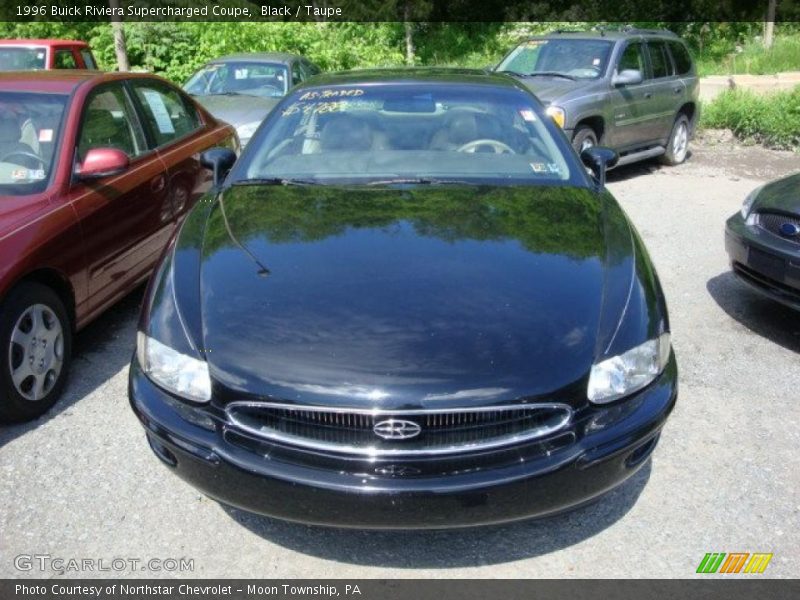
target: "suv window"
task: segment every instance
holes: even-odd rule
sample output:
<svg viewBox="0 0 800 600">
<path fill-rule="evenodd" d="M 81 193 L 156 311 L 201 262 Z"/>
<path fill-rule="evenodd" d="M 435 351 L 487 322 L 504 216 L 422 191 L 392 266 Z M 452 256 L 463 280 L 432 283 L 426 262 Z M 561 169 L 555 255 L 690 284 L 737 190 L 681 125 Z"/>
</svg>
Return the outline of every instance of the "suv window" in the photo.
<svg viewBox="0 0 800 600">
<path fill-rule="evenodd" d="M 158 146 L 165 145 L 194 131 L 200 127 L 200 120 L 194 107 L 182 97 L 180 93 L 159 82 L 148 82 L 136 81 L 133 84 L 137 98 L 144 110 L 145 120 Z"/>
<path fill-rule="evenodd" d="M 94 148 L 115 148 L 121 150 L 132 158 L 145 152 L 147 148 L 130 100 L 121 85 L 113 84 L 101 88 L 93 94 L 87 102 L 84 109 L 80 134 L 77 148 L 79 161 L 83 161 L 88 151 Z"/>
<path fill-rule="evenodd" d="M 672 64 L 664 42 L 648 42 L 650 54 L 653 76 L 655 79 L 672 76 L 674 74 Z"/>
<path fill-rule="evenodd" d="M 71 50 L 59 50 L 55 52 L 54 61 L 54 65 L 56 69 L 76 69 L 77 65 L 75 59 Z"/>
<path fill-rule="evenodd" d="M 681 42 L 673 41 L 668 42 L 669 49 L 673 58 L 678 75 L 684 75 L 690 73 L 692 65 L 690 56 L 687 49 Z"/>
<path fill-rule="evenodd" d="M 633 42 L 628 44 L 620 57 L 617 67 L 618 74 L 624 70 L 637 70 L 641 72 L 643 77 L 646 77 L 646 73 L 643 46 L 642 42 Z"/>
</svg>

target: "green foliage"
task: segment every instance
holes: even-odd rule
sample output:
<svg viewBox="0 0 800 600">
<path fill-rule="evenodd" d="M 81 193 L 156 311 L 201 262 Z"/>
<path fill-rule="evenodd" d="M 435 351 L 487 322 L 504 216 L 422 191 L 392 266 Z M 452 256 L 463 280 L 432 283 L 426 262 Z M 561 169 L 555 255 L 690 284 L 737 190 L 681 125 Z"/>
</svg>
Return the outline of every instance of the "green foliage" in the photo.
<svg viewBox="0 0 800 600">
<path fill-rule="evenodd" d="M 701 76 L 716 74 L 771 74 L 775 73 L 800 70 L 800 33 L 787 33 L 776 36 L 773 46 L 769 49 L 765 49 L 761 38 L 757 37 L 737 46 L 722 40 L 716 42 L 716 49 L 698 57 L 698 71 Z"/>
<path fill-rule="evenodd" d="M 712 102 L 703 108 L 700 126 L 708 128 L 726 128 L 732 130 L 735 135 L 741 139 L 754 141 L 778 149 L 800 148 L 800 85 L 791 91 L 774 93 L 766 96 L 761 96 L 746 90 L 733 90 L 724 92 Z"/>
</svg>

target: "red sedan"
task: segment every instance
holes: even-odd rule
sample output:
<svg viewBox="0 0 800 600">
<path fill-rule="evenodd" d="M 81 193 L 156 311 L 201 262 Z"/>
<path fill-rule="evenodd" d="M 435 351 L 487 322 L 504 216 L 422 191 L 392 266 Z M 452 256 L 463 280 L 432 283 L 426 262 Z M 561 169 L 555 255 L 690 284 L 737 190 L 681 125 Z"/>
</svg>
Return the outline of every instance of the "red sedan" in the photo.
<svg viewBox="0 0 800 600">
<path fill-rule="evenodd" d="M 215 146 L 226 146 L 238 152 L 238 139 L 233 128 L 213 118 L 180 90 L 161 78 L 145 74 L 41 71 L 0 73 L 0 421 L 30 420 L 46 412 L 56 401 L 67 378 L 73 334 L 148 278 L 160 253 L 188 210 L 212 184 L 211 172 L 200 164 L 200 152 Z"/>
</svg>

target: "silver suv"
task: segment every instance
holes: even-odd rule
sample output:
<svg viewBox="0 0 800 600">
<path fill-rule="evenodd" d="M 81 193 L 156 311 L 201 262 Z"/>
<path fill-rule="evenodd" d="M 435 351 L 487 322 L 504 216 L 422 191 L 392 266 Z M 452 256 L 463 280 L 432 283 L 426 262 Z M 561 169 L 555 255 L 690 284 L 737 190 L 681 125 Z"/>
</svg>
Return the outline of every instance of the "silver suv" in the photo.
<svg viewBox="0 0 800 600">
<path fill-rule="evenodd" d="M 548 114 L 560 125 L 578 153 L 598 143 L 613 148 L 620 154 L 619 165 L 655 157 L 672 166 L 685 160 L 699 114 L 698 81 L 694 63 L 684 42 L 673 33 L 666 30 L 627 29 L 619 31 L 604 30 L 578 33 L 559 31 L 522 42 L 507 55 L 494 70 L 515 76 L 534 92 L 547 109 Z"/>
</svg>

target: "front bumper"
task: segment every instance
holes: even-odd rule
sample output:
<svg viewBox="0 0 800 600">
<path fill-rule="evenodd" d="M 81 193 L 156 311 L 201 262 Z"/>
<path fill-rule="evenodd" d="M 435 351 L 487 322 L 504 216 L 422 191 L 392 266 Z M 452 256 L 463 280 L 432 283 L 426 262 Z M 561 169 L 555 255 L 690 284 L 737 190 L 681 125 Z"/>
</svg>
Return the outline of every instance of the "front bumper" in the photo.
<svg viewBox="0 0 800 600">
<path fill-rule="evenodd" d="M 756 226 L 747 225 L 739 212 L 726 221 L 725 238 L 725 246 L 733 271 L 737 278 L 756 291 L 796 310 L 800 310 L 800 246 L 777 236 Z"/>
<path fill-rule="evenodd" d="M 245 510 L 292 521 L 341 527 L 395 529 L 463 527 L 504 522 L 554 514 L 582 505 L 622 483 L 645 464 L 657 442 L 661 430 L 677 399 L 677 368 L 673 354 L 664 373 L 650 386 L 628 399 L 601 409 L 584 410 L 571 426 L 548 439 L 505 450 L 502 454 L 460 456 L 446 461 L 428 459 L 418 462 L 379 461 L 315 455 L 260 440 L 242 443 L 243 437 L 222 420 L 191 423 L 193 408 L 188 411 L 144 375 L 134 358 L 130 371 L 130 403 L 145 428 L 151 448 L 178 475 L 216 500 Z"/>
</svg>

